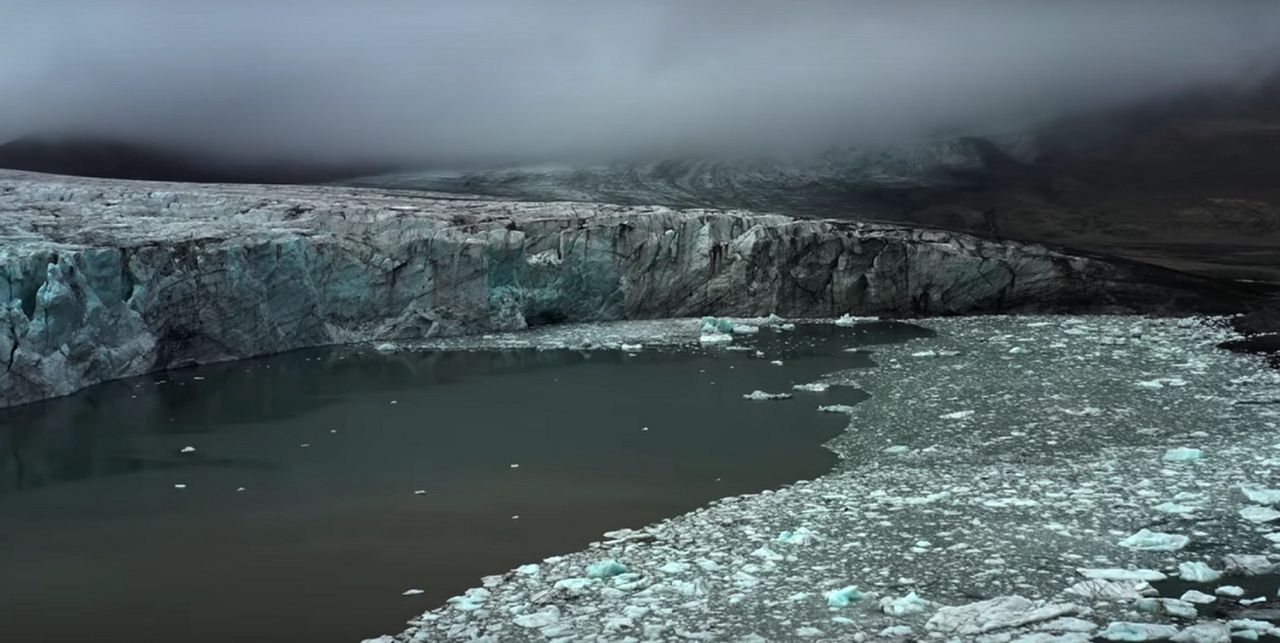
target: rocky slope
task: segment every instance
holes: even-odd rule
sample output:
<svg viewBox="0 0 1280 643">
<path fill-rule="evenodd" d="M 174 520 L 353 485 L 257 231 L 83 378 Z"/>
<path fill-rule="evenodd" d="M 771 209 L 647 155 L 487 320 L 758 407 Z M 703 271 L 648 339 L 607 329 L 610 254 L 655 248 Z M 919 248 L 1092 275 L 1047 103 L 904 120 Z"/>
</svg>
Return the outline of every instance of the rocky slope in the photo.
<svg viewBox="0 0 1280 643">
<path fill-rule="evenodd" d="M 577 204 L 504 202 L 355 188 L 141 183 L 0 171 L 0 407 L 66 394 L 98 382 L 157 370 L 333 343 L 425 337 L 517 329 L 545 323 L 704 315 L 832 316 L 841 314 L 930 315 L 1004 311 L 1111 311 L 1231 310 L 1237 298 L 1213 282 L 1139 264 L 1064 254 L 1042 246 L 980 239 L 962 234 L 842 221 L 808 220 L 743 212 Z"/>
</svg>

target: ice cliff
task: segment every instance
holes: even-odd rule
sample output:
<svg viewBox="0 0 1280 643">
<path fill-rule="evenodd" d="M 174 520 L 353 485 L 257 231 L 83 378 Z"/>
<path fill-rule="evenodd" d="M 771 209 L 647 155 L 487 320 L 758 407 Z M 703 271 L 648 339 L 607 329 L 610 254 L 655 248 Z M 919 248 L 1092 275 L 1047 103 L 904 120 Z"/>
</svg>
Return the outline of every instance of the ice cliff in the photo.
<svg viewBox="0 0 1280 643">
<path fill-rule="evenodd" d="M 560 322 L 712 315 L 836 316 L 842 314 L 932 315 L 1003 311 L 1139 312 L 1220 307 L 1214 284 L 1146 266 L 1070 255 L 1041 246 L 984 240 L 962 234 L 842 221 L 798 219 L 739 211 L 485 200 L 373 189 L 284 186 L 171 184 L 88 179 L 0 171 L 0 407 L 62 395 L 99 382 L 163 369 L 335 343 L 478 333 Z"/>
</svg>

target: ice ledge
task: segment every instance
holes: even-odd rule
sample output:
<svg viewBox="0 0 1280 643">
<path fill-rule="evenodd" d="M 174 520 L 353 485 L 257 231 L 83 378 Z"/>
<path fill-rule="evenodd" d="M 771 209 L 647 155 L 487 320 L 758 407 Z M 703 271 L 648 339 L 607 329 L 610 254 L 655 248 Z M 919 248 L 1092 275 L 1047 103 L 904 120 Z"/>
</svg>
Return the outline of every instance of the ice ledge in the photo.
<svg viewBox="0 0 1280 643">
<path fill-rule="evenodd" d="M 837 316 L 842 314 L 927 315 L 1006 311 L 1146 312 L 1155 310 L 1218 308 L 1213 289 L 1200 280 L 1143 266 L 1072 256 L 1041 246 L 984 240 L 955 233 L 739 212 L 567 203 L 524 203 L 333 187 L 174 184 L 103 180 L 0 171 L 0 407 L 67 394 L 96 383 L 172 367 L 242 358 L 317 345 L 514 330 L 540 324 L 715 315 Z"/>
</svg>

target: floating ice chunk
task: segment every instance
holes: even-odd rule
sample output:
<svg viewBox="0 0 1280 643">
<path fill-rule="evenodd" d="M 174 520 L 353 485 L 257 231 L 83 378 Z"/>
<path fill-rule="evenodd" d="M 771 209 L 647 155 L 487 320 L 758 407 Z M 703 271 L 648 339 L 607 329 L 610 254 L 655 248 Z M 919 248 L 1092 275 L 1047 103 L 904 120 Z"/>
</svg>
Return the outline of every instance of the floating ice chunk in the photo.
<svg viewBox="0 0 1280 643">
<path fill-rule="evenodd" d="M 193 446 L 184 446 L 179 452 L 185 454 L 192 453 L 196 452 L 196 448 Z"/>
<path fill-rule="evenodd" d="M 742 395 L 743 399 L 754 401 L 765 401 L 789 399 L 793 396 L 788 393 L 767 393 L 760 390 L 756 390 L 751 393 Z"/>
<path fill-rule="evenodd" d="M 1026 347 L 1017 346 L 1012 348 L 1007 352 L 1010 354 L 1024 354 L 1030 351 Z"/>
<path fill-rule="evenodd" d="M 785 323 L 785 319 L 774 313 L 760 321 L 759 325 L 763 327 L 775 327 L 783 325 Z"/>
<path fill-rule="evenodd" d="M 402 592 L 402 596 L 412 596 L 419 595 L 425 593 L 425 590 L 414 588 L 404 590 L 406 591 Z"/>
<path fill-rule="evenodd" d="M 747 324 L 734 324 L 732 327 L 732 333 L 741 335 L 750 334 L 755 334 L 759 332 L 759 327 Z"/>
<path fill-rule="evenodd" d="M 1273 521 L 1280 518 L 1280 512 L 1268 506 L 1250 505 L 1239 510 L 1240 517 L 1248 521 L 1260 523 Z"/>
<path fill-rule="evenodd" d="M 880 601 L 880 609 L 886 614 L 893 616 L 904 616 L 912 614 L 922 613 L 930 607 L 930 603 L 921 598 L 913 591 L 905 596 L 897 599 L 885 598 Z"/>
<path fill-rule="evenodd" d="M 490 595 L 489 590 L 482 588 L 473 588 L 468 590 L 464 595 L 451 597 L 446 602 L 459 611 L 473 611 L 482 608 L 485 602 L 489 599 Z"/>
<path fill-rule="evenodd" d="M 1077 572 L 1086 578 L 1113 581 L 1146 581 L 1150 582 L 1161 581 L 1167 578 L 1166 574 L 1155 570 L 1145 569 L 1094 568 L 1077 568 Z"/>
<path fill-rule="evenodd" d="M 781 366 L 785 363 L 781 360 L 773 360 L 769 363 L 774 366 Z"/>
<path fill-rule="evenodd" d="M 1215 589 L 1215 594 L 1222 596 L 1235 597 L 1243 597 L 1244 591 L 1242 587 L 1231 585 L 1226 585 L 1224 586 L 1220 586 Z"/>
<path fill-rule="evenodd" d="M 620 350 L 628 352 L 637 352 L 643 350 L 643 344 L 630 344 L 624 343 L 620 345 Z"/>
<path fill-rule="evenodd" d="M 427 493 L 425 489 L 418 489 L 413 491 L 414 496 L 415 495 L 424 495 Z"/>
<path fill-rule="evenodd" d="M 1172 643 L 1228 643 L 1230 639 L 1230 630 L 1224 623 L 1211 622 L 1192 625 L 1184 629 L 1170 639 Z"/>
<path fill-rule="evenodd" d="M 833 321 L 834 325 L 842 327 L 851 327 L 861 323 L 865 323 L 879 321 L 879 317 L 859 316 L 854 316 L 849 314 L 845 314 Z"/>
<path fill-rule="evenodd" d="M 1164 513 L 1182 515 L 1184 516 L 1192 514 L 1200 508 L 1173 502 L 1164 502 L 1152 507 L 1157 511 Z"/>
<path fill-rule="evenodd" d="M 532 576 L 540 574 L 540 565 L 536 564 L 525 564 L 516 568 L 516 573 L 527 576 Z"/>
<path fill-rule="evenodd" d="M 611 559 L 606 559 L 591 564 L 586 567 L 586 573 L 588 578 L 607 578 L 629 572 L 627 567 Z"/>
<path fill-rule="evenodd" d="M 538 629 L 550 626 L 558 623 L 561 617 L 560 609 L 554 605 L 550 605 L 530 614 L 523 614 L 514 618 L 512 622 L 516 625 L 520 627 L 532 629 Z"/>
<path fill-rule="evenodd" d="M 375 345 L 374 347 L 376 351 L 383 353 L 391 353 L 396 351 L 398 347 L 393 343 L 387 342 L 383 342 Z"/>
<path fill-rule="evenodd" d="M 817 410 L 820 412 L 834 413 L 850 415 L 855 411 L 854 407 L 847 405 L 838 404 L 834 405 L 829 405 L 819 406 Z"/>
<path fill-rule="evenodd" d="M 1243 484 L 1238 487 L 1243 495 L 1250 501 L 1259 504 L 1273 504 L 1280 503 L 1280 490 L 1267 488 L 1258 485 L 1250 484 Z"/>
<path fill-rule="evenodd" d="M 735 325 L 734 321 L 727 318 L 705 317 L 701 321 L 701 334 L 705 335 L 718 334 L 725 334 L 732 333 Z"/>
<path fill-rule="evenodd" d="M 816 627 L 806 626 L 795 629 L 796 636 L 803 638 L 812 638 L 821 636 L 825 633 Z"/>
<path fill-rule="evenodd" d="M 1276 564 L 1272 562 L 1264 555 L 1254 555 L 1230 554 L 1223 557 L 1225 572 L 1232 575 L 1244 575 L 1249 576 L 1269 574 L 1275 571 Z"/>
<path fill-rule="evenodd" d="M 793 386 L 793 389 L 799 391 L 820 393 L 829 390 L 830 384 L 818 382 L 820 383 L 814 383 L 798 384 Z"/>
<path fill-rule="evenodd" d="M 176 489 L 185 489 L 187 488 L 187 484 L 183 483 L 176 483 L 172 486 Z"/>
<path fill-rule="evenodd" d="M 1189 542 L 1189 538 L 1183 535 L 1154 532 L 1144 528 L 1134 534 L 1122 540 L 1118 544 L 1123 547 L 1146 551 L 1174 551 L 1184 548 Z"/>
<path fill-rule="evenodd" d="M 846 607 L 851 603 L 859 601 L 866 597 L 866 594 L 858 590 L 857 586 L 847 586 L 841 589 L 832 591 L 825 594 L 829 608 L 841 608 Z"/>
<path fill-rule="evenodd" d="M 592 584 L 593 580 L 588 578 L 567 578 L 556 582 L 553 586 L 555 589 L 562 590 L 572 595 L 581 592 Z"/>
<path fill-rule="evenodd" d="M 1240 599 L 1239 603 L 1246 606 L 1264 602 L 1268 599 L 1264 596 L 1258 596 L 1253 598 L 1247 599 Z"/>
<path fill-rule="evenodd" d="M 1118 621 L 1110 623 L 1098 636 L 1104 639 L 1112 641 L 1147 641 L 1167 639 L 1178 633 L 1178 628 L 1169 625 L 1149 623 L 1141 623 Z"/>
<path fill-rule="evenodd" d="M 1197 561 L 1183 562 L 1178 565 L 1179 577 L 1183 580 L 1191 582 L 1206 583 L 1213 582 L 1221 578 L 1222 574 L 1218 571 L 1213 569 L 1203 562 Z"/>
<path fill-rule="evenodd" d="M 776 539 L 777 542 L 790 545 L 807 545 L 812 543 L 819 539 L 815 533 L 807 528 L 802 526 L 792 531 L 782 531 Z"/>
<path fill-rule="evenodd" d="M 1206 604 L 1215 602 L 1217 600 L 1214 596 L 1195 590 L 1188 590 L 1180 596 L 1180 600 L 1191 603 L 1198 604 Z"/>
<path fill-rule="evenodd" d="M 1175 599 L 1163 598 L 1139 598 L 1134 603 L 1134 608 L 1140 611 L 1158 615 L 1166 615 L 1189 619 L 1194 619 L 1198 616 L 1195 606 L 1191 603 Z"/>
<path fill-rule="evenodd" d="M 1168 462 L 1194 461 L 1202 459 L 1203 455 L 1202 450 L 1194 448 L 1178 447 L 1166 451 L 1161 460 Z"/>
<path fill-rule="evenodd" d="M 927 350 L 916 352 L 911 354 L 911 357 L 920 358 L 928 358 L 937 357 L 938 353 L 933 350 Z"/>
<path fill-rule="evenodd" d="M 699 342 L 703 345 L 710 345 L 730 343 L 733 341 L 733 335 L 722 333 L 705 333 L 699 336 Z"/>
<path fill-rule="evenodd" d="M 952 412 L 940 415 L 938 419 L 955 420 L 965 419 L 973 416 L 976 412 L 973 410 L 963 410 L 961 411 Z"/>
<path fill-rule="evenodd" d="M 904 638 L 912 636 L 914 632 L 912 627 L 907 625 L 896 625 L 894 626 L 886 627 L 877 634 L 881 637 L 893 639 L 894 638 Z"/>
<path fill-rule="evenodd" d="M 1003 596 L 970 604 L 940 608 L 926 623 L 926 628 L 942 635 L 969 637 L 997 630 L 1018 627 L 1078 613 L 1082 608 L 1072 604 L 1032 601 L 1020 596 Z"/>
<path fill-rule="evenodd" d="M 673 561 L 665 564 L 658 568 L 658 571 L 669 574 L 677 574 L 682 573 L 688 570 L 690 566 L 686 563 Z"/>
<path fill-rule="evenodd" d="M 911 450 L 910 447 L 903 445 L 894 445 L 884 449 L 883 452 L 887 454 L 891 454 L 895 455 L 908 453 Z"/>
<path fill-rule="evenodd" d="M 766 546 L 762 546 L 750 553 L 752 554 L 750 555 L 770 561 L 776 561 L 783 560 L 784 556 L 775 552 Z"/>
<path fill-rule="evenodd" d="M 1233 630 L 1240 630 L 1260 632 L 1268 632 L 1273 626 L 1270 622 L 1254 619 L 1232 619 L 1227 621 L 1227 625 Z"/>
<path fill-rule="evenodd" d="M 1134 600 L 1156 592 L 1146 581 L 1136 580 L 1123 580 L 1115 581 L 1099 579 L 1089 579 L 1070 586 L 1064 592 L 1095 601 L 1125 601 Z"/>
</svg>

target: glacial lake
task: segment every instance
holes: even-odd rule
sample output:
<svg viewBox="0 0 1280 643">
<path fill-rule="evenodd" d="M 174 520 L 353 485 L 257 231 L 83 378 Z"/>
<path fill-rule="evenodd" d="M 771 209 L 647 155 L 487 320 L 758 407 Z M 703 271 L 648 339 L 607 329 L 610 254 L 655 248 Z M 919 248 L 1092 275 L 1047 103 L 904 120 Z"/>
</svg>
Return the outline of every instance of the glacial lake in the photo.
<svg viewBox="0 0 1280 643">
<path fill-rule="evenodd" d="M 752 351 L 684 346 L 627 351 L 533 350 L 401 351 L 385 355 L 364 347 L 321 349 L 165 373 L 102 385 L 69 397 L 0 411 L 0 627 L 6 641 L 350 642 L 402 629 L 405 621 L 478 583 L 479 577 L 583 547 L 610 529 L 639 526 L 694 509 L 716 498 L 772 488 L 829 471 L 835 457 L 821 445 L 844 429 L 847 416 L 816 412 L 821 404 L 856 404 L 867 396 L 854 387 L 834 387 L 823 393 L 791 391 L 832 371 L 874 365 L 874 345 L 932 335 L 918 326 L 885 322 L 846 328 L 820 324 L 735 338 Z M 755 390 L 795 393 L 790 400 L 752 402 L 741 397 Z"/>
</svg>

